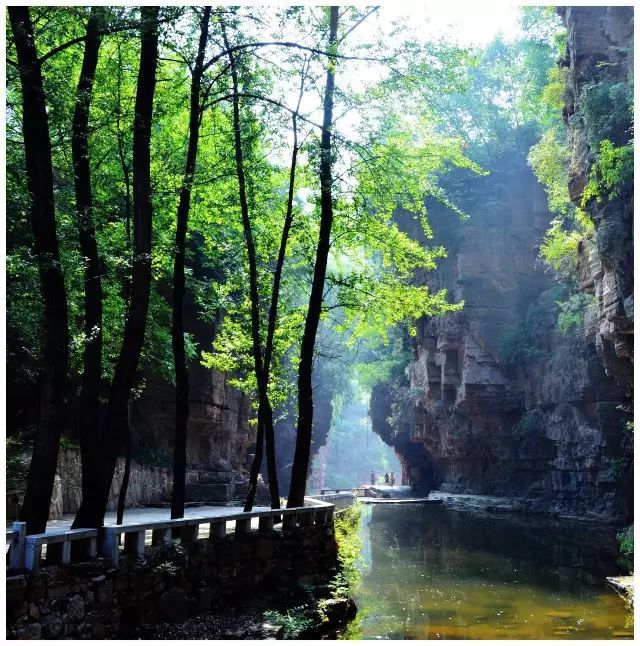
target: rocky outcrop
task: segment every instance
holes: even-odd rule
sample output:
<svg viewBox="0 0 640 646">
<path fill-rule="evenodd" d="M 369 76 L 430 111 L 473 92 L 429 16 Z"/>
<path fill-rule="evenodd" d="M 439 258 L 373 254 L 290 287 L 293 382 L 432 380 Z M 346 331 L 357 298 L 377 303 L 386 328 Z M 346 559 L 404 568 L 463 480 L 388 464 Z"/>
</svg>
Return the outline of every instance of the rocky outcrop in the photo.
<svg viewBox="0 0 640 646">
<path fill-rule="evenodd" d="M 190 368 L 190 413 L 187 428 L 187 467 L 190 472 L 186 493 L 187 501 L 225 502 L 233 499 L 236 495 L 235 486 L 246 481 L 251 458 L 251 448 L 255 441 L 255 430 L 249 423 L 251 411 L 249 398 L 229 385 L 227 375 L 216 371 L 207 369 L 194 362 Z M 156 375 L 149 375 L 143 396 L 133 405 L 131 413 L 131 425 L 141 443 L 166 456 L 172 456 L 175 421 L 175 393 L 174 386 Z"/>
<path fill-rule="evenodd" d="M 229 384 L 231 375 L 203 367 L 197 358 L 191 361 L 189 368 L 189 417 L 187 427 L 187 485 L 185 494 L 188 502 L 224 503 L 244 494 L 255 438 L 255 427 L 249 423 L 252 415 L 250 398 Z M 130 424 L 140 443 L 170 458 L 173 453 L 175 425 L 175 386 L 163 376 L 156 373 L 146 373 L 145 387 L 141 396 L 132 406 L 130 412 Z M 185 324 L 199 350 L 209 350 L 216 333 L 217 321 L 202 320 L 197 306 L 189 295 L 185 308 Z M 203 268 L 197 268 L 201 278 L 207 274 Z"/>
<path fill-rule="evenodd" d="M 79 451 L 72 449 L 61 449 L 58 461 L 58 466 L 50 508 L 50 519 L 59 519 L 65 514 L 74 514 L 81 504 L 81 479 L 82 473 Z M 130 507 L 161 503 L 170 500 L 172 485 L 172 476 L 170 468 L 155 467 L 140 465 L 133 460 L 131 468 L 129 484 L 125 503 L 126 507 Z M 111 487 L 107 510 L 116 510 L 119 494 L 124 472 L 124 458 L 119 458 Z"/>
<path fill-rule="evenodd" d="M 567 49 L 564 63 L 568 70 L 565 92 L 565 109 L 563 113 L 572 145 L 571 175 L 569 184 L 570 194 L 576 205 L 581 206 L 585 187 L 591 176 L 598 153 L 595 139 L 609 139 L 617 146 L 625 145 L 633 136 L 632 114 L 618 98 L 631 89 L 633 78 L 633 7 L 567 7 L 558 10 L 567 28 Z M 607 372 L 629 391 L 633 388 L 633 181 L 631 177 L 615 197 L 604 195 L 598 200 L 592 199 L 584 206 L 595 225 L 596 233 L 593 240 L 585 240 L 579 250 L 579 275 L 581 289 L 595 296 L 596 312 L 591 331 L 595 346 Z M 608 99 L 599 98 L 597 107 L 608 114 L 605 129 L 595 132 L 585 96 L 608 92 Z"/>
<path fill-rule="evenodd" d="M 371 402 L 373 429 L 398 452 L 403 464 L 403 482 L 417 489 L 529 497 L 528 509 L 571 515 L 624 518 L 628 515 L 631 490 L 631 464 L 626 458 L 625 412 L 619 407 L 629 402 L 624 389 L 604 369 L 589 321 L 584 334 L 571 329 L 564 335 L 556 329 L 558 289 L 536 260 L 542 236 L 551 219 L 543 191 L 526 165 L 526 146 L 497 160 L 488 177 L 455 178 L 462 189 L 455 199 L 471 217 L 465 222 L 434 204 L 429 211 L 436 244 L 446 245 L 450 255 L 428 279 L 432 289 L 446 287 L 454 300 L 466 303 L 460 312 L 419 322 L 416 337 L 405 341 L 414 354 L 403 381 L 374 387 Z M 419 238 L 406 216 L 398 216 L 399 224 Z M 510 335 L 509 356 L 505 356 L 504 339 Z"/>
</svg>

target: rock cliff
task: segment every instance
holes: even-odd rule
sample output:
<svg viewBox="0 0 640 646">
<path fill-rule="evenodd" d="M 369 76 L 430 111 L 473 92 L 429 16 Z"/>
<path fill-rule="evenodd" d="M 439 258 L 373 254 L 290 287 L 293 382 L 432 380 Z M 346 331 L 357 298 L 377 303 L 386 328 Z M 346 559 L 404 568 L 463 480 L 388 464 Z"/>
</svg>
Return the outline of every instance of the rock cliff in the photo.
<svg viewBox="0 0 640 646">
<path fill-rule="evenodd" d="M 568 31 L 566 56 L 562 62 L 568 70 L 565 92 L 565 108 L 563 112 L 572 145 L 572 168 L 569 187 L 572 200 L 580 207 L 585 188 L 591 175 L 598 152 L 593 140 L 595 135 L 600 139 L 609 138 L 617 147 L 625 144 L 633 137 L 632 116 L 620 99 L 626 91 L 631 91 L 633 79 L 633 7 L 566 7 L 558 10 Z M 593 295 L 597 306 L 590 333 L 607 372 L 629 391 L 633 386 L 633 184 L 632 177 L 614 198 L 604 196 L 601 200 L 591 200 L 585 207 L 595 224 L 596 234 L 593 240 L 585 240 L 580 247 L 579 270 L 581 289 Z M 597 107 L 609 113 L 604 121 L 590 115 L 588 101 L 589 95 L 598 96 Z M 608 92 L 608 101 L 599 95 Z M 596 133 L 592 132 L 596 124 L 600 127 Z"/>
<path fill-rule="evenodd" d="M 596 303 L 586 313 L 584 325 L 561 333 L 557 328 L 557 301 L 561 299 L 561 288 L 542 270 L 537 259 L 540 243 L 551 219 L 543 190 L 525 163 L 530 143 L 522 136 L 517 149 L 493 161 L 489 177 L 453 174 L 446 189 L 471 217 L 464 222 L 439 205 L 430 205 L 429 216 L 435 235 L 432 243 L 445 245 L 450 254 L 426 280 L 432 289 L 446 287 L 454 301 L 465 301 L 462 312 L 419 322 L 416 337 L 404 341 L 413 354 L 404 379 L 374 387 L 370 410 L 374 430 L 397 451 L 403 464 L 403 482 L 415 488 L 527 497 L 532 510 L 587 517 L 628 518 L 632 493 L 632 465 L 628 456 L 632 439 L 626 428 L 630 373 L 618 366 L 630 361 L 631 318 L 625 314 L 624 302 L 629 300 L 621 272 L 624 262 L 618 249 L 613 263 L 583 246 L 580 278 L 584 288 L 596 294 Z M 398 224 L 421 240 L 408 214 L 398 214 Z M 591 253 L 588 269 L 583 257 Z"/>
</svg>

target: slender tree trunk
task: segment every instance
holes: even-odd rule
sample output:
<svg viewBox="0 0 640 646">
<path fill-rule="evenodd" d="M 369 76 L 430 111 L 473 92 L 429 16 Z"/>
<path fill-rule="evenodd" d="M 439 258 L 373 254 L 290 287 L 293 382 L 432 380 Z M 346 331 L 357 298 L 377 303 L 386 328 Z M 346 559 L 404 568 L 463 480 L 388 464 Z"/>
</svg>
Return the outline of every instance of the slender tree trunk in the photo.
<svg viewBox="0 0 640 646">
<path fill-rule="evenodd" d="M 35 253 L 37 257 L 41 290 L 44 306 L 44 346 L 40 425 L 34 448 L 20 520 L 27 522 L 27 533 L 42 533 L 46 528 L 57 463 L 60 436 L 70 423 L 69 408 L 70 384 L 68 371 L 69 365 L 69 339 L 66 290 L 59 256 L 54 203 L 51 147 L 41 68 L 37 53 L 29 8 L 24 6 L 7 7 L 16 48 L 23 100 L 23 131 L 28 189 L 31 197 L 31 220 Z"/>
<path fill-rule="evenodd" d="M 246 182 L 244 172 L 244 163 L 242 147 L 238 89 L 238 78 L 236 60 L 230 48 L 223 23 L 222 31 L 225 48 L 229 51 L 229 57 L 233 86 L 233 113 L 235 154 L 243 228 L 249 264 L 249 280 L 251 307 L 251 326 L 254 367 L 256 375 L 259 401 L 258 406 L 258 429 L 263 429 L 267 451 L 267 463 L 271 504 L 272 508 L 276 509 L 280 507 L 280 503 L 275 462 L 275 453 L 272 421 L 269 435 L 264 417 L 269 417 L 270 405 L 268 399 L 267 386 L 263 364 L 260 331 L 260 306 L 256 255 L 246 193 Z M 256 481 L 250 480 L 250 491 L 257 486 L 258 469 L 251 468 L 251 477 L 255 475 Z M 256 446 L 256 460 L 263 452 Z"/>
<path fill-rule="evenodd" d="M 129 426 L 129 431 L 126 443 L 126 449 L 125 464 L 122 483 L 120 488 L 117 506 L 117 512 L 116 523 L 122 525 L 126 498 L 130 477 L 132 456 L 133 444 L 131 430 Z"/>
<path fill-rule="evenodd" d="M 267 337 L 265 347 L 264 364 L 265 380 L 268 386 L 270 380 L 274 338 L 277 321 L 279 296 L 282 271 L 284 264 L 289 235 L 293 220 L 293 204 L 295 192 L 295 178 L 298 150 L 297 127 L 297 111 L 293 116 L 293 133 L 294 139 L 290 170 L 288 199 L 285 220 L 283 227 L 279 251 L 274 274 L 268 320 Z M 267 443 L 267 463 L 273 464 L 274 471 L 276 462 L 275 453 L 275 431 L 273 417 L 273 411 L 267 397 L 267 407 L 264 417 L 264 436 L 271 439 Z M 299 110 L 302 95 L 302 87 L 298 105 Z"/>
<path fill-rule="evenodd" d="M 297 165 L 298 146 L 297 125 L 297 114 L 303 97 L 305 77 L 303 70 L 300 92 L 296 110 L 292 116 L 293 144 L 289 178 L 289 186 L 286 212 L 276 264 L 274 272 L 264 357 L 264 370 L 267 389 L 269 384 L 273 349 L 273 344 L 277 320 L 281 278 L 290 231 L 293 221 L 293 205 L 295 193 L 295 177 Z M 277 479 L 275 452 L 275 433 L 272 408 L 267 396 L 265 412 L 258 417 L 262 420 L 262 426 L 258 429 L 257 444 L 261 447 L 256 452 L 250 475 L 250 486 L 244 510 L 249 512 L 253 507 L 257 485 L 257 479 L 261 466 L 263 436 L 271 439 L 267 443 L 267 463 L 273 465 L 273 471 Z"/>
<path fill-rule="evenodd" d="M 323 295 L 333 218 L 331 129 L 333 116 L 336 59 L 330 56 L 328 61 L 323 109 L 323 126 L 320 153 L 321 222 L 311 292 L 301 346 L 300 360 L 298 372 L 298 417 L 296 445 L 287 507 L 303 507 L 312 439 L 313 417 L 312 367 L 316 337 L 322 309 Z M 334 54 L 337 45 L 338 7 L 332 6 L 330 10 L 329 52 Z"/>
<path fill-rule="evenodd" d="M 121 95 L 122 67 L 121 46 L 119 41 L 117 50 L 118 54 L 117 69 L 117 96 L 116 119 L 116 129 L 118 145 L 118 152 L 120 163 L 123 173 L 123 178 L 125 185 L 125 202 L 124 206 L 125 214 L 126 249 L 128 259 L 130 259 L 131 253 L 131 170 L 126 158 L 124 142 L 124 136 L 121 125 Z M 118 525 L 122 523 L 131 467 L 132 431 L 128 425 L 126 442 L 127 450 L 125 461 L 125 469 L 118 497 L 117 514 Z M 123 297 L 128 309 L 131 293 L 131 278 L 127 271 L 123 281 Z"/>
<path fill-rule="evenodd" d="M 176 388 L 176 408 L 173 465 L 173 486 L 171 506 L 171 518 L 180 518 L 184 516 L 186 471 L 186 435 L 189 412 L 189 388 L 184 335 L 185 259 L 186 236 L 193 178 L 195 173 L 200 123 L 201 84 L 204 59 L 207 42 L 211 7 L 204 7 L 201 20 L 199 46 L 193 71 L 191 87 L 188 148 L 184 174 L 177 215 L 176 244 L 173 284 L 172 341 L 175 368 Z"/>
<path fill-rule="evenodd" d="M 87 26 L 84 55 L 77 90 L 72 126 L 72 153 L 75 181 L 75 191 L 80 249 L 85 261 L 84 282 L 84 326 L 85 340 L 81 389 L 79 405 L 79 423 L 83 489 L 90 487 L 88 483 L 96 474 L 95 461 L 98 457 L 99 433 L 99 400 L 102 360 L 102 303 L 101 266 L 94 226 L 88 134 L 89 130 L 89 116 L 94 80 L 101 41 L 100 32 L 103 10 L 99 7 L 92 7 Z"/>
<path fill-rule="evenodd" d="M 74 526 L 98 527 L 102 525 L 118 455 L 127 437 L 127 408 L 144 340 L 151 284 L 151 259 L 152 215 L 150 169 L 150 141 L 158 52 L 158 7 L 143 6 L 141 10 L 142 26 L 141 51 L 135 107 L 133 146 L 133 178 L 134 200 L 133 235 L 134 251 L 131 294 L 120 353 L 115 370 L 107 407 L 101 445 L 101 461 L 97 467 L 98 475 L 97 484 L 91 491 L 83 492 L 83 500 L 74 521 Z"/>
<path fill-rule="evenodd" d="M 131 191 L 130 168 L 126 160 L 124 142 L 124 136 L 121 126 L 121 96 L 122 66 L 121 47 L 119 42 L 118 44 L 117 83 L 116 130 L 118 145 L 118 152 L 120 163 L 123 173 L 123 178 L 125 185 L 125 228 L 127 244 L 127 253 L 130 253 L 131 247 Z M 125 288 L 127 301 L 129 297 L 130 282 L 128 279 Z"/>
<path fill-rule="evenodd" d="M 249 487 L 246 501 L 245 502 L 244 511 L 251 511 L 254 505 L 257 488 L 257 483 L 262 463 L 264 446 L 264 426 L 259 422 L 256 437 L 256 450 L 250 472 Z"/>
</svg>

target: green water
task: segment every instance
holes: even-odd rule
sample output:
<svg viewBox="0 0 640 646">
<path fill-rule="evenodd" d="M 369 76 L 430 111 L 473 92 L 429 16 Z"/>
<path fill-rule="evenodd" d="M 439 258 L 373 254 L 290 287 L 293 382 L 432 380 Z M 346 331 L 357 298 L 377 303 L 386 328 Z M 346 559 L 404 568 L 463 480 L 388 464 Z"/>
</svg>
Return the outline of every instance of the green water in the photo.
<svg viewBox="0 0 640 646">
<path fill-rule="evenodd" d="M 622 599 L 605 583 L 605 577 L 620 574 L 616 559 L 615 528 L 577 522 L 569 523 L 530 517 L 483 517 L 442 507 L 414 505 L 364 505 L 360 532 L 363 543 L 361 569 L 362 577 L 353 595 L 360 611 L 341 637 L 346 639 L 631 639 L 633 635 L 633 618 Z"/>
</svg>

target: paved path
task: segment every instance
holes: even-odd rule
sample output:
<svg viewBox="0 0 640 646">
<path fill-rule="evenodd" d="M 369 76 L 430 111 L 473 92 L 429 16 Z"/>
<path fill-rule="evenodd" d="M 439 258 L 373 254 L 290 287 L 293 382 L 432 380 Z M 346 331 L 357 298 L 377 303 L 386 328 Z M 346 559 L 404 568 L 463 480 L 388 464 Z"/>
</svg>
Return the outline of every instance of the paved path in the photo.
<svg viewBox="0 0 640 646">
<path fill-rule="evenodd" d="M 170 519 L 170 509 L 154 507 L 125 508 L 123 520 L 124 524 L 135 523 L 140 523 Z M 185 512 L 185 517 L 190 518 L 204 516 L 226 516 L 243 513 L 243 506 L 210 506 L 186 507 Z M 66 514 L 62 519 L 47 521 L 47 532 L 70 528 L 74 518 L 74 514 Z M 116 511 L 110 511 L 105 514 L 105 525 L 116 525 Z M 252 510 L 257 511 L 269 510 L 268 507 L 255 506 Z M 254 519 L 257 523 L 258 519 Z"/>
</svg>

